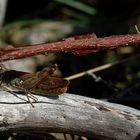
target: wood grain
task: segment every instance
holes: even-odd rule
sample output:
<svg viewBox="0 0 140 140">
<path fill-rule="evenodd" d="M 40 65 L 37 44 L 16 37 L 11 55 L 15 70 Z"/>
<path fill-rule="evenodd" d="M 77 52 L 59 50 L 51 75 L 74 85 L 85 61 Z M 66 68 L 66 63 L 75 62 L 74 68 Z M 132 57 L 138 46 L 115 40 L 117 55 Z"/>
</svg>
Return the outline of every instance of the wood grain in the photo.
<svg viewBox="0 0 140 140">
<path fill-rule="evenodd" d="M 64 94 L 58 97 L 44 97 L 36 95 L 34 96 L 38 98 L 38 103 L 34 103 L 35 107 L 33 108 L 30 104 L 25 102 L 18 98 L 7 92 L 1 91 L 0 94 L 0 131 L 20 132 L 21 131 L 32 132 L 30 131 L 39 132 L 61 132 L 93 137 L 93 138 L 104 139 L 127 140 L 131 140 L 138 139 L 140 134 L 140 111 L 132 108 L 116 104 L 106 102 L 94 99 L 76 95 L 68 94 Z M 17 95 L 25 99 L 27 98 L 23 95 Z"/>
</svg>

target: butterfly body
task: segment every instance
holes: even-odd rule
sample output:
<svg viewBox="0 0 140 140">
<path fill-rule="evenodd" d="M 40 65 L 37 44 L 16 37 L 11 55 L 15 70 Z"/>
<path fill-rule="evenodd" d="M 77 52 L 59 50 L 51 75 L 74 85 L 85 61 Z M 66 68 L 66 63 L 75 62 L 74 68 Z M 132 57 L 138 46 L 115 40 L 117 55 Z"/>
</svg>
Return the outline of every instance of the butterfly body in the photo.
<svg viewBox="0 0 140 140">
<path fill-rule="evenodd" d="M 10 87 L 14 90 L 21 91 L 27 91 L 33 93 L 35 93 L 43 95 L 47 95 L 54 96 L 62 94 L 66 92 L 67 91 L 67 87 L 69 82 L 66 79 L 56 76 L 54 73 L 58 66 L 54 65 L 50 67 L 49 70 L 45 70 L 38 72 L 34 73 L 30 73 L 13 70 L 6 70 L 0 71 L 0 78 L 1 84 L 2 84 L 6 85 Z"/>
</svg>

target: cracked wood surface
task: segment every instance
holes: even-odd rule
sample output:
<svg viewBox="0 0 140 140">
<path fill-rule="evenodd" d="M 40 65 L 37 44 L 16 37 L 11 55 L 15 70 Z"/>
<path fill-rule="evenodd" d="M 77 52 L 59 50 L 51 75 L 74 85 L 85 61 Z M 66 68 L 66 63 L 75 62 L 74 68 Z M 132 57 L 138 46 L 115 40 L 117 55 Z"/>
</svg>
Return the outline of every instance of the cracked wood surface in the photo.
<svg viewBox="0 0 140 140">
<path fill-rule="evenodd" d="M 136 139 L 136 140 L 140 138 L 140 111 L 132 108 L 116 104 L 106 102 L 94 99 L 76 95 L 68 94 L 64 94 L 58 97 L 44 97 L 36 95 L 34 97 L 38 98 L 38 102 L 33 104 L 36 106 L 34 108 L 29 104 L 7 92 L 1 91 L 0 100 L 0 131 L 21 132 L 25 131 L 30 132 L 30 131 L 39 132 L 62 132 L 76 134 L 84 136 L 89 136 L 94 138 L 103 139 L 127 140 L 132 140 Z M 23 95 L 17 95 L 25 99 L 27 98 Z"/>
</svg>

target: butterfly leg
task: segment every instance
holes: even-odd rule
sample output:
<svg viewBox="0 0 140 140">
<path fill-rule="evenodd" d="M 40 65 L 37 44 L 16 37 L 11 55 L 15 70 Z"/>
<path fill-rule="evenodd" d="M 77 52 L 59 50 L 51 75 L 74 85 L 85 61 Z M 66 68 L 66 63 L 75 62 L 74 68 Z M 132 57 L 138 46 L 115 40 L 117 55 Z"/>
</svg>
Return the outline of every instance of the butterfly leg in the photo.
<svg viewBox="0 0 140 140">
<path fill-rule="evenodd" d="M 31 99 L 35 102 L 37 102 L 37 98 L 31 94 L 30 90 L 27 90 L 21 87 L 17 87 L 19 88 L 24 92 L 26 96 L 28 101 L 31 105 L 33 108 L 34 106 L 31 100 L 29 99 Z"/>
<path fill-rule="evenodd" d="M 28 96 L 32 99 L 35 101 L 33 102 L 37 102 L 38 99 L 32 94 L 30 93 L 32 92 L 28 91 Z"/>
<path fill-rule="evenodd" d="M 31 93 L 25 90 L 25 94 L 29 103 L 30 103 L 33 108 L 34 106 L 31 100 L 30 99 L 30 98 L 34 100 L 35 102 L 34 98 L 31 97 L 33 96 L 29 96 L 30 94 Z"/>
<path fill-rule="evenodd" d="M 6 86 L 2 86 L 2 88 L 9 92 L 16 97 L 24 101 L 28 101 L 20 97 L 10 88 Z"/>
<path fill-rule="evenodd" d="M 26 94 L 27 100 L 25 101 L 28 101 L 31 105 L 33 108 L 34 106 L 31 100 L 29 99 L 31 99 L 35 102 L 37 102 L 37 98 L 31 94 L 30 90 L 27 90 L 23 88 L 18 86 L 13 86 L 20 91 L 24 92 L 25 96 Z"/>
</svg>

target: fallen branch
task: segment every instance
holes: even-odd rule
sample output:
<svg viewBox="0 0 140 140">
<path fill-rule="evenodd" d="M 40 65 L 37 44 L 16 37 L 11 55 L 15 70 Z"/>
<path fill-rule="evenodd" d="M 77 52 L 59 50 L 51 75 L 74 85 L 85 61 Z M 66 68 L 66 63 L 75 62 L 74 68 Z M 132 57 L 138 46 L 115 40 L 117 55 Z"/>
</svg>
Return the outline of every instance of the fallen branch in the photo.
<svg viewBox="0 0 140 140">
<path fill-rule="evenodd" d="M 99 38 L 97 38 L 95 34 L 91 34 L 87 35 L 84 35 L 72 37 L 68 38 L 63 41 L 61 41 L 53 43 L 41 44 L 28 46 L 20 47 L 14 47 L 12 46 L 1 49 L 0 54 L 0 61 L 8 60 L 26 57 L 29 56 L 31 56 L 39 54 L 49 53 L 64 52 L 71 52 L 78 55 L 85 55 L 90 53 L 99 51 L 105 49 L 109 49 L 116 48 L 118 47 L 132 45 L 130 46 L 136 45 L 140 45 L 140 34 L 126 35 L 119 35 L 107 37 Z"/>
<path fill-rule="evenodd" d="M 124 106 L 116 104 L 105 102 L 98 100 L 76 95 L 68 94 L 64 94 L 60 96 L 56 99 L 43 97 L 39 96 L 35 96 L 38 98 L 38 102 L 34 104 L 35 108 L 12 95 L 6 92 L 1 91 L 0 106 L 1 110 L 0 115 L 0 131 L 16 132 L 20 132 L 22 131 L 30 133 L 31 131 L 36 132 L 61 132 L 80 135 L 85 136 L 89 136 L 94 138 L 101 139 L 129 140 L 133 140 L 139 137 L 140 133 L 140 111 Z M 20 97 L 25 98 L 22 94 Z"/>
</svg>

